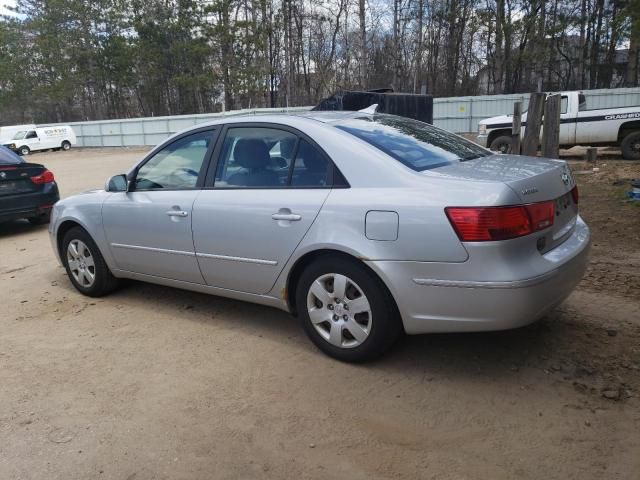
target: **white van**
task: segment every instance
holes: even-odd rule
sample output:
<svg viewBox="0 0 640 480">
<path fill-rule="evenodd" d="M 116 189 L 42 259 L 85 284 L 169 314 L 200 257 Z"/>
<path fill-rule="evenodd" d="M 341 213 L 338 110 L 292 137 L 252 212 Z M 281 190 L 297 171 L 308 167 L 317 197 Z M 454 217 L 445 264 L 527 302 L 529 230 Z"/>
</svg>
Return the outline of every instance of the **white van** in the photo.
<svg viewBox="0 0 640 480">
<path fill-rule="evenodd" d="M 4 126 L 0 126 L 0 145 L 10 143 L 13 138 L 19 131 L 34 130 L 37 126 L 34 124 L 28 124 L 24 125 Z"/>
<path fill-rule="evenodd" d="M 33 151 L 52 149 L 56 150 L 60 149 L 64 150 L 68 150 L 77 143 L 75 134 L 73 130 L 70 126 L 48 126 L 25 130 L 17 132 L 9 144 L 4 145 L 23 156 Z"/>
</svg>

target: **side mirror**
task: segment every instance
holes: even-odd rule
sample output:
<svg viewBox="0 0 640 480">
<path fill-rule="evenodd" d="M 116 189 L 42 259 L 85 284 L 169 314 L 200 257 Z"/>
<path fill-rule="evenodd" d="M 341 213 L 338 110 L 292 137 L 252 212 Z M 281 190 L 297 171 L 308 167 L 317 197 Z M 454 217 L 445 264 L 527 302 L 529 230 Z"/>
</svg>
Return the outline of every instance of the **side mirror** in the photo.
<svg viewBox="0 0 640 480">
<path fill-rule="evenodd" d="M 120 174 L 121 175 L 116 175 L 110 178 L 107 182 L 104 189 L 108 192 L 124 192 L 128 191 L 128 181 L 126 175 Z"/>
</svg>

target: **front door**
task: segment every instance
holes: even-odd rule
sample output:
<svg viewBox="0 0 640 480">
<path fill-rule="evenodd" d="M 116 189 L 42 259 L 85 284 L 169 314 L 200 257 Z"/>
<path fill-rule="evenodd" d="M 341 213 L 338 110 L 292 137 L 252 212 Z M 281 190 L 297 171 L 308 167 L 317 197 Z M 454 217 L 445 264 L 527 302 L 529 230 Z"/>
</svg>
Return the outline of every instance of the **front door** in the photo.
<svg viewBox="0 0 640 480">
<path fill-rule="evenodd" d="M 31 130 L 27 132 L 25 138 L 24 143 L 28 146 L 31 151 L 42 150 L 40 149 L 46 148 L 41 144 L 41 140 L 35 130 Z"/>
<path fill-rule="evenodd" d="M 105 232 L 112 254 L 119 269 L 126 271 L 194 283 L 204 283 L 195 256 L 191 227 L 193 203 L 200 192 L 199 181 L 202 177 L 212 150 L 216 131 L 204 130 L 177 139 L 154 154 L 143 162 L 136 172 L 129 192 L 114 193 L 104 202 L 102 215 Z"/>
<path fill-rule="evenodd" d="M 312 143 L 285 129 L 258 127 L 234 127 L 228 129 L 220 150 L 213 187 L 202 191 L 196 200 L 193 211 L 193 232 L 195 249 L 201 270 L 207 285 L 258 294 L 269 292 L 286 263 L 314 221 L 330 191 L 331 163 Z"/>
</svg>

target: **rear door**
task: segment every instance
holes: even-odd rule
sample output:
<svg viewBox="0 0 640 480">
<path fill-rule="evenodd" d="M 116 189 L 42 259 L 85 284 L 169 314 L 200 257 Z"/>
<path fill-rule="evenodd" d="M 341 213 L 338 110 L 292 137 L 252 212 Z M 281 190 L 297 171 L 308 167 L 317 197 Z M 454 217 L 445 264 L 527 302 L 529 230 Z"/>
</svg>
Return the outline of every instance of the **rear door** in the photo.
<svg viewBox="0 0 640 480">
<path fill-rule="evenodd" d="M 216 130 L 204 129 L 197 132 L 183 135 L 155 153 L 140 166 L 132 179 L 134 191 L 113 193 L 103 204 L 103 224 L 112 254 L 119 269 L 126 271 L 193 283 L 203 284 L 203 280 L 195 257 L 191 227 L 193 203 L 200 191 L 206 167 L 215 142 Z"/>
<path fill-rule="evenodd" d="M 199 265 L 207 285 L 259 294 L 267 293 L 272 287 L 287 261 L 314 221 L 330 191 L 333 177 L 333 166 L 328 157 L 309 139 L 303 137 L 295 130 L 270 124 L 234 125 L 226 129 L 215 156 L 217 160 L 210 169 L 205 190 L 196 199 L 193 211 L 193 238 Z"/>
</svg>

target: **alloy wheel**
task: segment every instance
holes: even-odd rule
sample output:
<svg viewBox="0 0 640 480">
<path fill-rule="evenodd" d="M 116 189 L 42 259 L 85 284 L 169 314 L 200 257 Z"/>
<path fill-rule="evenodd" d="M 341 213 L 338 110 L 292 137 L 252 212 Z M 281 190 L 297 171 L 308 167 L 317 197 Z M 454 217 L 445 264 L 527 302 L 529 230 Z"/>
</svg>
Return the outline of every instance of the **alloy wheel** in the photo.
<svg viewBox="0 0 640 480">
<path fill-rule="evenodd" d="M 96 271 L 94 258 L 86 244 L 82 240 L 74 239 L 69 244 L 67 250 L 67 262 L 71 273 L 76 282 L 83 287 L 88 288 L 92 286 L 95 280 Z"/>
</svg>

